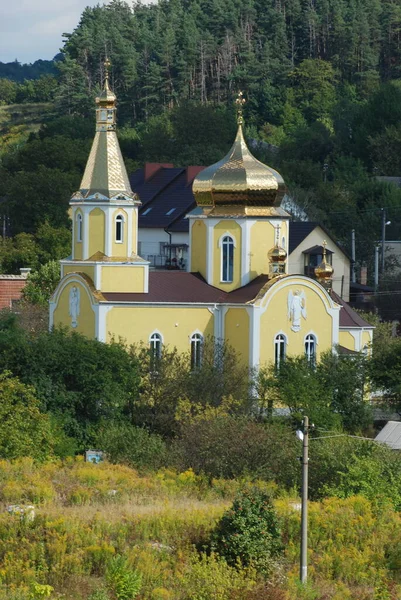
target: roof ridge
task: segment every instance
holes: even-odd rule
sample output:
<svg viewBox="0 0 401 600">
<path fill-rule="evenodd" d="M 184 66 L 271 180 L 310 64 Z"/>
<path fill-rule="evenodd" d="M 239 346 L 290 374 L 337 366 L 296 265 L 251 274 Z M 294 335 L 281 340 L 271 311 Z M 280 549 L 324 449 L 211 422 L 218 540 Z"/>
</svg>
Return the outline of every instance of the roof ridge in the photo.
<svg viewBox="0 0 401 600">
<path fill-rule="evenodd" d="M 141 209 L 145 210 L 150 207 L 150 206 L 156 198 L 158 196 L 166 191 L 172 183 L 176 181 L 177 178 L 183 174 L 183 171 L 185 174 L 185 168 L 181 167 L 174 167 L 167 170 L 178 169 L 179 169 L 180 172 L 175 175 L 174 176 L 165 186 L 157 190 L 153 196 L 145 203 Z M 159 170 L 161 171 L 163 169 L 168 169 L 164 167 L 163 167 Z M 144 167 L 141 169 L 144 170 Z M 141 212 L 138 214 L 141 215 Z M 143 183 L 146 184 L 146 182 Z"/>
</svg>

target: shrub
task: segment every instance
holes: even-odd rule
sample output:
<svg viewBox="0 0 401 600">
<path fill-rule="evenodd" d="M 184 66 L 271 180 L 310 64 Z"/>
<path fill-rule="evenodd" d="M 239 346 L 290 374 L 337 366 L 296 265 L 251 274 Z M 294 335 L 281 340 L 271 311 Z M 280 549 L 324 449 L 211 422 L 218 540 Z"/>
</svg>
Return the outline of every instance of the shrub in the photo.
<svg viewBox="0 0 401 600">
<path fill-rule="evenodd" d="M 141 588 L 141 575 L 135 570 L 131 569 L 126 558 L 120 555 L 118 555 L 111 559 L 106 571 L 106 577 L 107 585 L 113 599 L 114 600 L 132 600 L 138 595 Z"/>
<path fill-rule="evenodd" d="M 166 446 L 161 436 L 149 433 L 147 430 L 124 423 L 105 427 L 100 434 L 97 443 L 107 454 L 109 461 L 116 463 L 124 463 L 139 469 L 157 469 L 165 465 L 166 457 Z"/>
<path fill-rule="evenodd" d="M 175 442 L 173 450 L 179 469 L 186 469 L 191 467 L 197 472 L 204 472 L 213 477 L 220 478 L 234 478 L 250 474 L 269 480 L 274 480 L 290 487 L 294 485 L 299 467 L 296 458 L 299 452 L 295 437 L 289 428 L 270 424 L 262 425 L 247 418 L 227 415 L 214 416 L 200 415 L 182 427 L 180 439 Z"/>
<path fill-rule="evenodd" d="M 242 568 L 238 569 L 229 566 L 225 559 L 213 553 L 209 556 L 203 554 L 193 557 L 180 579 L 180 588 L 184 593 L 184 598 L 189 598 L 193 600 L 230 600 L 234 597 L 245 599 L 247 592 L 255 586 L 255 572 L 251 570 Z"/>
<path fill-rule="evenodd" d="M 272 568 L 278 564 L 277 559 L 282 554 L 283 549 L 278 521 L 270 496 L 256 487 L 239 493 L 233 503 L 232 507 L 226 512 L 218 523 L 212 537 L 212 547 L 223 557 L 227 560 L 228 564 L 235 566 L 239 563 L 246 566 L 251 565 L 259 572 L 266 576 L 271 574 Z"/>
</svg>

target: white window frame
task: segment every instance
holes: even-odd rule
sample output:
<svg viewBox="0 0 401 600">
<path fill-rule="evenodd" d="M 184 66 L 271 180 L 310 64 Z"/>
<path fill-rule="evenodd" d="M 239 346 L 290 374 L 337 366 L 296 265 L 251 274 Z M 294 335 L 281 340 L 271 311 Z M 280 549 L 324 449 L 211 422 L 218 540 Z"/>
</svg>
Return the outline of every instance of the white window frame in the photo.
<svg viewBox="0 0 401 600">
<path fill-rule="evenodd" d="M 304 339 L 305 355 L 308 362 L 310 364 L 313 366 L 316 364 L 317 348 L 317 339 L 316 335 L 312 333 L 308 333 Z M 311 345 L 313 348 L 313 352 L 311 352 Z"/>
<path fill-rule="evenodd" d="M 282 362 L 285 362 L 287 353 L 287 339 L 286 335 L 281 332 L 275 335 L 274 342 L 274 351 L 275 365 L 276 369 L 279 369 Z"/>
<path fill-rule="evenodd" d="M 193 333 L 190 337 L 190 342 L 191 364 L 191 370 L 195 370 L 200 368 L 202 364 L 202 359 L 204 338 L 202 334 L 198 331 Z"/>
<path fill-rule="evenodd" d="M 221 264 L 220 281 L 223 283 L 232 283 L 234 278 L 234 258 L 235 260 L 234 252 L 236 245 L 235 238 L 229 233 L 227 232 L 223 235 L 222 235 L 219 241 L 219 246 L 221 250 Z M 231 280 L 229 277 L 229 249 L 232 245 L 233 258 L 232 263 L 232 275 Z M 227 260 L 227 265 L 225 269 L 225 251 L 228 251 Z"/>
<path fill-rule="evenodd" d="M 77 226 L 76 240 L 78 243 L 82 243 L 83 239 L 83 217 L 81 212 L 77 212 L 76 219 L 76 228 Z"/>
<path fill-rule="evenodd" d="M 114 223 L 115 227 L 114 226 L 115 234 L 115 243 L 124 243 L 124 227 L 125 221 L 124 216 L 120 213 L 116 215 Z M 121 235 L 120 238 L 122 239 L 118 239 L 117 232 L 117 225 L 120 224 L 120 231 Z"/>
<path fill-rule="evenodd" d="M 163 346 L 163 338 L 162 334 L 158 331 L 154 331 L 149 337 L 149 346 L 151 357 L 152 362 L 161 359 Z"/>
</svg>

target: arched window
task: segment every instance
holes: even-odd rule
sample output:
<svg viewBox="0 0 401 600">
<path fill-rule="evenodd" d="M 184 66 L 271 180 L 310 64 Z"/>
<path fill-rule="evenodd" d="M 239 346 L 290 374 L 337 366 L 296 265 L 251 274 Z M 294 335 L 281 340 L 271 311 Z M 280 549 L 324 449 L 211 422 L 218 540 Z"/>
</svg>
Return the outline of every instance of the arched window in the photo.
<svg viewBox="0 0 401 600">
<path fill-rule="evenodd" d="M 275 364 L 276 368 L 279 368 L 281 363 L 285 361 L 286 355 L 286 337 L 282 334 L 278 334 L 275 338 Z"/>
<path fill-rule="evenodd" d="M 82 214 L 81 213 L 77 213 L 76 222 L 77 231 L 76 236 L 76 241 L 78 242 L 82 242 L 83 224 Z"/>
<path fill-rule="evenodd" d="M 225 236 L 222 241 L 222 276 L 221 278 L 222 282 L 233 282 L 234 251 L 234 240 L 229 236 Z"/>
<path fill-rule="evenodd" d="M 153 371 L 155 363 L 161 359 L 162 351 L 162 336 L 158 333 L 154 333 L 149 338 L 150 347 L 151 363 L 151 367 Z"/>
<path fill-rule="evenodd" d="M 118 215 L 115 220 L 115 240 L 118 244 L 123 242 L 123 231 L 124 219 L 122 215 Z"/>
<path fill-rule="evenodd" d="M 315 365 L 316 361 L 316 339 L 314 335 L 310 334 L 308 334 L 305 339 L 305 353 L 307 360 L 311 365 Z"/>
<path fill-rule="evenodd" d="M 194 370 L 200 368 L 202 359 L 202 351 L 203 339 L 202 335 L 198 333 L 194 333 L 191 337 L 191 369 Z"/>
</svg>

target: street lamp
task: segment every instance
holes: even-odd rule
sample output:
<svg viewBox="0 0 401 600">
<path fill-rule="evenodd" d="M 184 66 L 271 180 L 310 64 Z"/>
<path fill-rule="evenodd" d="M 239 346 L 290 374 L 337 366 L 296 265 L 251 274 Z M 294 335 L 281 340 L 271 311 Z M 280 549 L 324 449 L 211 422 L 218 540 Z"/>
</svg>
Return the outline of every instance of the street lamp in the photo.
<svg viewBox="0 0 401 600">
<path fill-rule="evenodd" d="M 300 579 L 302 584 L 306 583 L 307 579 L 307 552 L 308 530 L 308 465 L 309 459 L 308 455 L 309 439 L 309 431 L 314 428 L 313 424 L 309 425 L 309 418 L 305 415 L 302 424 L 302 429 L 296 431 L 296 436 L 303 442 L 303 448 L 301 460 L 302 468 L 301 506 L 301 535 L 300 558 Z"/>
</svg>

